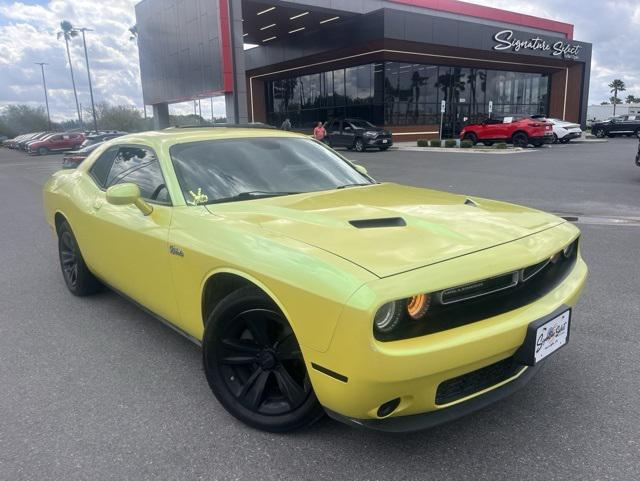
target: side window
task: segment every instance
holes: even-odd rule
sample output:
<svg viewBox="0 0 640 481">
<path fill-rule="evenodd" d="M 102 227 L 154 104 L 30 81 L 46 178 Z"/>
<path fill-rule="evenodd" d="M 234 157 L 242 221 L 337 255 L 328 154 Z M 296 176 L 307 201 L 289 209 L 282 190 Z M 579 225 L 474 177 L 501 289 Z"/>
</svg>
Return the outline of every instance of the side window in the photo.
<svg viewBox="0 0 640 481">
<path fill-rule="evenodd" d="M 118 151 L 118 147 L 107 150 L 95 161 L 90 170 L 91 175 L 99 186 L 106 189 L 108 175 L 110 171 L 114 160 Z"/>
<path fill-rule="evenodd" d="M 170 204 L 170 197 L 164 180 L 159 162 L 154 152 L 150 149 L 143 147 L 120 147 L 107 177 L 106 187 L 123 183 L 135 183 L 140 189 L 142 198 L 152 201 L 165 204 Z"/>
<path fill-rule="evenodd" d="M 332 122 L 328 129 L 329 132 L 335 132 L 335 133 L 339 132 L 340 128 L 340 121 L 336 121 L 338 120 Z"/>
</svg>

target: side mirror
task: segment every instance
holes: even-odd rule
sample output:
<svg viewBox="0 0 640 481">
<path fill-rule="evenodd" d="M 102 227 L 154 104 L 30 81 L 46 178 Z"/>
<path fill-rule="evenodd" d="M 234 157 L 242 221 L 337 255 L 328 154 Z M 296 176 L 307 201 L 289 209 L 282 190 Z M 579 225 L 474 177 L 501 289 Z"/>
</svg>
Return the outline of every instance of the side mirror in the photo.
<svg viewBox="0 0 640 481">
<path fill-rule="evenodd" d="M 123 183 L 114 185 L 108 188 L 106 192 L 106 198 L 107 202 L 113 205 L 135 205 L 145 216 L 151 214 L 153 207 L 143 200 L 141 196 L 139 187 L 133 183 Z"/>
<path fill-rule="evenodd" d="M 358 164 L 354 164 L 355 169 L 360 173 L 368 176 L 368 170 L 363 166 Z"/>
</svg>

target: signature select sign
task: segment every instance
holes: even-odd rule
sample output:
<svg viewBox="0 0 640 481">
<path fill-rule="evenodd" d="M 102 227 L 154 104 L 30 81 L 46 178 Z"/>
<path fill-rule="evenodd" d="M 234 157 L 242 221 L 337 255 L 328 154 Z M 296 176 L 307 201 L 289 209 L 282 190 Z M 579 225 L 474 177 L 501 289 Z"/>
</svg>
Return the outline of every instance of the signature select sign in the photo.
<svg viewBox="0 0 640 481">
<path fill-rule="evenodd" d="M 497 44 L 493 46 L 493 50 L 512 50 L 516 52 L 520 50 L 545 51 L 549 52 L 554 56 L 561 56 L 568 58 L 576 59 L 582 46 L 576 44 L 566 43 L 562 41 L 558 41 L 552 44 L 539 37 L 535 37 L 527 39 L 520 39 L 514 38 L 514 32 L 511 30 L 503 30 L 496 33 L 493 37 Z"/>
</svg>

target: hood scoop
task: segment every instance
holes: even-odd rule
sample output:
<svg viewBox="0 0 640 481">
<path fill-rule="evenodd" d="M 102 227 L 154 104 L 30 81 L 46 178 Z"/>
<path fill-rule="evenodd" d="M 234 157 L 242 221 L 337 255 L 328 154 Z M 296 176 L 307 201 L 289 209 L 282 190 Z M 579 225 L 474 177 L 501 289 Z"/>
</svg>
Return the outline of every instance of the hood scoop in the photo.
<svg viewBox="0 0 640 481">
<path fill-rule="evenodd" d="M 376 218 L 372 219 L 352 220 L 349 221 L 349 224 L 359 229 L 377 228 L 392 227 L 402 227 L 406 226 L 406 222 L 403 218 L 399 217 L 391 217 L 387 218 Z"/>
</svg>

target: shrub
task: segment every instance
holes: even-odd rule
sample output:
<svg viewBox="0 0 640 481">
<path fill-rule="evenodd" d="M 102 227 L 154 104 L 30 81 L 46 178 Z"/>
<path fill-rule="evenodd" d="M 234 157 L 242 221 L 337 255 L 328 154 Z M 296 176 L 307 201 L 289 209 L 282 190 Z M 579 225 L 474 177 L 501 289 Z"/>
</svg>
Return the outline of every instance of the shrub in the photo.
<svg viewBox="0 0 640 481">
<path fill-rule="evenodd" d="M 496 145 L 495 143 L 495 148 L 498 149 L 505 149 L 507 148 L 507 144 L 505 143 L 497 143 Z"/>
<path fill-rule="evenodd" d="M 462 140 L 460 146 L 462 148 L 469 148 L 473 147 L 473 142 L 472 142 L 468 140 Z"/>
<path fill-rule="evenodd" d="M 420 147 L 428 147 L 429 145 L 429 141 L 425 139 L 421 139 L 417 140 L 417 146 Z"/>
<path fill-rule="evenodd" d="M 456 147 L 457 142 L 453 139 L 449 139 L 445 140 L 445 147 L 447 148 L 451 148 Z"/>
<path fill-rule="evenodd" d="M 441 147 L 441 140 L 437 139 L 432 139 L 431 141 L 430 139 L 429 145 L 432 147 Z"/>
</svg>

